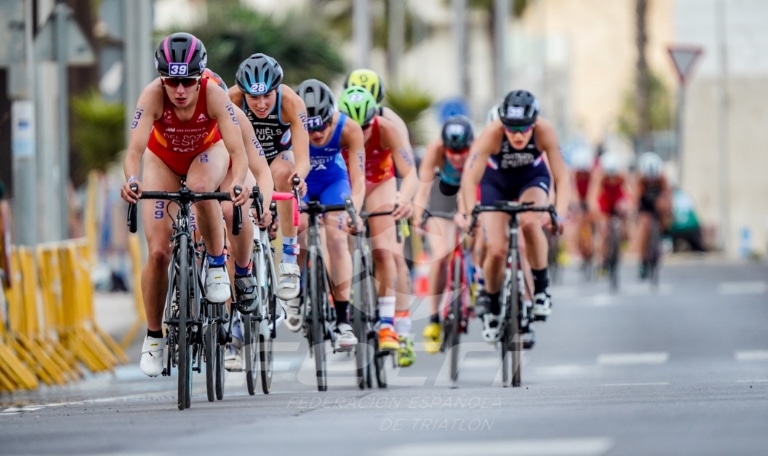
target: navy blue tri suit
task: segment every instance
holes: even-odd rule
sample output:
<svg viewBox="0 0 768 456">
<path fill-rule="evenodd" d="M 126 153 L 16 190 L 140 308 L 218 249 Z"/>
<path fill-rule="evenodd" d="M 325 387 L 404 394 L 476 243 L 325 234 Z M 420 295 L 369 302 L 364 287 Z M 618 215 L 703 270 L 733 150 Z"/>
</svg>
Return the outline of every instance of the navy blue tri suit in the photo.
<svg viewBox="0 0 768 456">
<path fill-rule="evenodd" d="M 290 124 L 283 122 L 281 115 L 282 85 L 276 91 L 277 100 L 273 108 L 265 119 L 258 118 L 255 114 L 248 106 L 243 95 L 242 108 L 253 127 L 257 138 L 265 153 L 265 157 L 270 165 L 275 157 L 282 152 L 290 150 L 292 146 L 291 141 Z"/>
<path fill-rule="evenodd" d="M 309 148 L 310 170 L 305 180 L 307 185 L 307 192 L 303 199 L 306 202 L 311 200 L 318 201 L 322 204 L 344 204 L 345 199 L 351 196 L 351 188 L 347 168 L 342 154 L 341 139 L 344 125 L 348 118 L 345 114 L 339 113 L 338 121 L 332 134 L 328 141 L 323 146 L 316 146 L 310 141 Z"/>
<path fill-rule="evenodd" d="M 550 172 L 544 160 L 543 153 L 535 144 L 535 133 L 524 148 L 520 150 L 514 149 L 505 135 L 500 145 L 499 151 L 488 158 L 487 166 L 480 183 L 480 199 L 482 205 L 491 205 L 498 200 L 518 200 L 523 192 L 530 187 L 538 187 L 548 194 L 551 184 Z"/>
</svg>

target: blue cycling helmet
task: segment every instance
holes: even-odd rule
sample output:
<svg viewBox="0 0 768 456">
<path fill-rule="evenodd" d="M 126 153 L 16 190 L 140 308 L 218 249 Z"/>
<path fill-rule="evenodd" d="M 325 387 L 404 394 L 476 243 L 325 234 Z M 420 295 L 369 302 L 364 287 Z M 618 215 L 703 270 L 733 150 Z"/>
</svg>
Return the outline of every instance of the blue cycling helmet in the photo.
<svg viewBox="0 0 768 456">
<path fill-rule="evenodd" d="M 266 94 L 279 87 L 283 78 L 283 70 L 277 61 L 273 58 L 262 53 L 255 53 L 243 61 L 240 65 L 236 73 L 236 82 L 238 87 L 244 94 L 256 96 Z"/>
</svg>

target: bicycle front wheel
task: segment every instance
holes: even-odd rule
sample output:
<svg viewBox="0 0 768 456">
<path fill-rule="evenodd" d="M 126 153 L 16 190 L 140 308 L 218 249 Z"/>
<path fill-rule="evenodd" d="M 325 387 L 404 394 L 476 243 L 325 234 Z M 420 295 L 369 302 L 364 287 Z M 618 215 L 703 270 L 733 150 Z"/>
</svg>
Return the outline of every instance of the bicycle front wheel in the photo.
<svg viewBox="0 0 768 456">
<path fill-rule="evenodd" d="M 460 254 L 454 254 L 451 264 L 451 272 L 450 291 L 448 296 L 451 296 L 450 307 L 445 323 L 445 349 L 449 350 L 450 368 L 450 377 L 453 382 L 457 381 L 459 372 L 459 356 L 460 336 L 461 308 L 464 290 L 462 289 L 463 283 L 462 277 L 463 273 L 463 265 Z"/>
<path fill-rule="evenodd" d="M 257 345 L 259 333 L 259 322 L 251 314 L 241 315 L 244 334 L 244 343 L 245 371 L 247 390 L 250 396 L 255 394 L 257 378 L 256 366 L 257 360 Z"/>
<path fill-rule="evenodd" d="M 367 381 L 366 377 L 369 371 L 369 347 L 368 342 L 367 319 L 364 310 L 364 285 L 365 271 L 363 270 L 362 253 L 357 247 L 353 253 L 353 281 L 351 293 L 352 303 L 351 315 L 353 330 L 358 341 L 355 350 L 356 372 L 356 378 L 359 389 L 365 389 Z"/>
<path fill-rule="evenodd" d="M 313 355 L 315 359 L 315 366 L 318 391 L 327 391 L 326 355 L 325 348 L 325 308 L 324 303 L 327 298 L 327 294 L 325 288 L 323 259 L 320 255 L 316 246 L 310 246 L 308 255 L 310 268 L 307 272 L 309 275 L 309 293 L 311 309 L 310 322 L 310 329 Z"/>
<path fill-rule="evenodd" d="M 192 272 L 192 260 L 190 256 L 190 241 L 187 233 L 181 233 L 177 239 L 178 269 L 177 280 L 179 296 L 178 303 L 179 308 L 178 327 L 178 382 L 177 399 L 179 411 L 191 407 L 192 360 L 191 345 L 188 328 L 190 322 L 191 296 L 190 292 Z"/>
<path fill-rule="evenodd" d="M 261 289 L 264 291 L 262 298 L 266 300 L 266 313 L 263 317 L 261 328 L 259 335 L 259 349 L 260 367 L 262 390 L 264 394 L 269 394 L 273 375 L 274 362 L 273 349 L 273 344 L 276 337 L 277 313 L 277 299 L 274 290 L 275 290 L 276 280 L 272 273 L 275 270 L 271 263 L 271 259 L 267 253 L 263 250 L 263 264 L 265 265 L 267 280 L 266 286 Z"/>
</svg>

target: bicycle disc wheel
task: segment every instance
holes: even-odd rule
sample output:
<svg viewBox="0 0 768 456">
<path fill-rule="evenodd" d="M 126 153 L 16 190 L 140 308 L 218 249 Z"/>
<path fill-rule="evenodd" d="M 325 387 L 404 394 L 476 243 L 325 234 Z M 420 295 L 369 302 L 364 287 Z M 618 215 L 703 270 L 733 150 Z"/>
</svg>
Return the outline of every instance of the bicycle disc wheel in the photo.
<svg viewBox="0 0 768 456">
<path fill-rule="evenodd" d="M 454 382 L 458 379 L 459 363 L 459 351 L 461 312 L 461 307 L 463 295 L 462 282 L 462 278 L 463 266 L 460 255 L 454 255 L 451 266 L 451 288 L 449 296 L 451 296 L 450 309 L 446 321 L 445 348 L 449 350 L 450 366 L 450 378 Z"/>
<path fill-rule="evenodd" d="M 179 299 L 178 338 L 178 407 L 180 411 L 191 406 L 192 360 L 188 330 L 188 320 L 190 309 L 190 287 L 191 267 L 189 237 L 183 232 L 178 238 L 179 271 L 178 272 Z"/>
<path fill-rule="evenodd" d="M 323 272 L 324 265 L 321 257 L 318 253 L 316 246 L 310 246 L 309 251 L 309 255 L 311 270 L 308 271 L 310 279 L 309 289 L 311 310 L 310 320 L 313 355 L 315 359 L 315 366 L 318 391 L 327 391 L 327 385 L 326 358 L 325 345 L 325 314 L 324 303 L 326 298 L 326 293 Z"/>
<path fill-rule="evenodd" d="M 243 330 L 244 343 L 243 348 L 243 355 L 245 359 L 245 373 L 247 390 L 250 395 L 255 395 L 257 376 L 256 368 L 258 331 L 258 321 L 249 314 L 247 315 L 241 315 L 241 322 Z"/>
<path fill-rule="evenodd" d="M 362 309 L 364 308 L 363 280 L 362 276 L 363 274 L 362 253 L 359 249 L 355 249 L 353 253 L 353 276 L 354 280 L 351 292 L 352 304 L 351 314 L 353 330 L 358 342 L 355 349 L 356 375 L 357 384 L 360 389 L 365 389 L 366 385 L 366 376 L 367 366 L 369 362 L 368 358 L 367 327 L 366 317 Z"/>
</svg>

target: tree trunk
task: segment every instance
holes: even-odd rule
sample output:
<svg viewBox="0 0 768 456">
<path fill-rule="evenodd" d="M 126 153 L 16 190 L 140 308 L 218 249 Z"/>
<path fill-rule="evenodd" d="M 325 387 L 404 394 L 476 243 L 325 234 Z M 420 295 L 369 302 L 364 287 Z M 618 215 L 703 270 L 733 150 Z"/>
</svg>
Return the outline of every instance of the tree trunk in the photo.
<svg viewBox="0 0 768 456">
<path fill-rule="evenodd" d="M 647 60 L 646 51 L 648 38 L 647 33 L 647 18 L 648 0 L 635 0 L 636 18 L 636 44 L 637 52 L 636 75 L 636 102 L 637 124 L 637 137 L 640 141 L 640 145 L 647 148 L 648 135 L 651 129 L 650 124 L 650 107 L 649 103 L 650 95 L 650 72 Z"/>
</svg>

